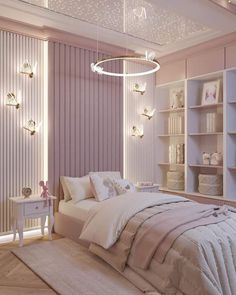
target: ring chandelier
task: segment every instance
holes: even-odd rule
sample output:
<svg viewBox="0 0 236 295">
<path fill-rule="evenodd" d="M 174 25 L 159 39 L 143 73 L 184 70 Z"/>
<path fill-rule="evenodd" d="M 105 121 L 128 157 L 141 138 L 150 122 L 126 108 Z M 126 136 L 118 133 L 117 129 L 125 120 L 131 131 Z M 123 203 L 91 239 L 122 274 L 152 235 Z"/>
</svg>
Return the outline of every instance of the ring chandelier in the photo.
<svg viewBox="0 0 236 295">
<path fill-rule="evenodd" d="M 121 77 L 134 77 L 146 75 L 151 74 L 156 72 L 160 69 L 160 65 L 158 61 L 154 59 L 153 54 L 146 54 L 146 56 L 120 56 L 108 58 L 106 58 L 91 64 L 91 68 L 93 72 L 110 76 Z M 106 71 L 104 69 L 101 65 L 106 64 L 104 63 L 115 61 L 119 61 L 117 60 L 123 61 L 127 61 L 140 62 L 144 63 L 153 67 L 152 69 L 145 71 L 141 72 L 129 73 L 120 73 L 116 72 Z"/>
<path fill-rule="evenodd" d="M 160 68 L 160 66 L 159 62 L 155 59 L 156 55 L 155 52 L 149 52 L 147 50 L 144 56 L 129 56 L 127 55 L 123 56 L 119 56 L 109 57 L 101 60 L 97 60 L 95 63 L 91 63 L 91 70 L 95 73 L 97 73 L 103 75 L 119 77 L 135 77 L 147 75 L 157 72 Z M 124 71 L 123 73 L 112 71 L 104 70 L 103 66 L 107 63 L 109 62 L 113 62 L 116 61 L 124 61 L 122 62 L 129 61 L 143 63 L 151 67 L 151 69 L 138 72 L 131 73 Z M 147 19 L 147 15 L 145 7 L 138 7 L 135 9 L 133 9 L 133 13 L 135 17 L 135 18 L 141 19 L 145 21 Z M 125 34 L 127 30 L 126 23 L 126 0 L 122 0 L 124 1 L 124 6 L 123 4 L 124 9 L 123 14 L 124 12 L 124 24 L 123 31 Z M 98 55 L 98 30 L 97 32 L 97 57 Z M 98 29 L 98 24 L 97 26 L 97 31 Z M 127 44 L 127 39 L 126 42 Z"/>
</svg>

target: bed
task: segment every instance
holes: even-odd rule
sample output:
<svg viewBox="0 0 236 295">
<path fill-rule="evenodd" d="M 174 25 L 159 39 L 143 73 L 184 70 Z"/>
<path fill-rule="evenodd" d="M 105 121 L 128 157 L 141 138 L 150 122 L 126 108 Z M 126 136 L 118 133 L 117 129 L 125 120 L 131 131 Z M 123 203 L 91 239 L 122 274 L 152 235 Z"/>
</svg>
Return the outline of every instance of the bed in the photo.
<svg viewBox="0 0 236 295">
<path fill-rule="evenodd" d="M 236 291 L 236 215 L 233 208 L 220 208 L 215 205 L 205 205 L 192 202 L 184 198 L 166 194 L 134 193 L 128 193 L 111 199 L 97 208 L 92 209 L 85 224 L 80 238 L 90 242 L 90 251 L 99 256 L 131 281 L 144 292 L 151 292 L 158 291 L 162 294 L 211 295 L 234 295 Z M 163 229 L 172 223 L 173 229 L 177 229 L 178 220 L 174 217 L 174 213 L 178 216 L 180 225 L 183 220 L 191 219 L 198 211 L 204 213 L 205 219 L 194 219 L 189 223 L 190 227 L 186 229 L 186 222 L 182 225 L 185 230 L 175 237 L 173 234 L 176 230 L 171 231 L 167 236 Z M 157 248 L 153 247 L 159 240 L 164 243 L 159 243 Z M 195 222 L 194 227 L 191 223 Z"/>
<path fill-rule="evenodd" d="M 119 191 L 120 195 L 98 199 L 92 198 L 73 203 L 72 201 L 61 201 L 59 207 L 60 221 L 57 232 L 62 233 L 66 236 L 84 244 L 89 247 L 90 251 L 104 260 L 140 289 L 144 292 L 160 292 L 161 294 L 194 295 L 235 295 L 236 285 L 236 216 L 234 208 L 199 204 L 182 197 L 160 193 L 139 193 L 125 190 L 130 185 L 124 184 L 125 189 Z M 106 183 L 105 192 L 112 193 L 111 186 Z M 100 193 L 103 191 L 100 185 Z"/>
<path fill-rule="evenodd" d="M 83 241 L 78 239 L 89 211 L 94 205 L 98 205 L 98 203 L 94 197 L 94 194 L 92 190 L 89 175 L 86 175 L 82 177 L 75 177 L 61 176 L 60 179 L 63 194 L 58 197 L 59 201 L 58 210 L 55 214 L 55 218 L 54 231 L 59 234 L 63 236 L 71 239 L 87 247 L 89 246 L 89 243 Z M 121 179 L 121 175 L 119 171 L 104 171 L 99 173 L 99 175 L 110 177 L 118 179 Z"/>
<path fill-rule="evenodd" d="M 58 212 L 55 213 L 55 222 L 54 231 L 59 234 L 82 244 L 87 247 L 90 244 L 82 241 L 77 241 L 80 234 L 85 221 L 88 215 L 89 210 L 97 203 L 93 198 L 87 199 L 79 202 L 75 204 L 71 201 L 66 202 L 63 198 L 59 203 Z"/>
</svg>

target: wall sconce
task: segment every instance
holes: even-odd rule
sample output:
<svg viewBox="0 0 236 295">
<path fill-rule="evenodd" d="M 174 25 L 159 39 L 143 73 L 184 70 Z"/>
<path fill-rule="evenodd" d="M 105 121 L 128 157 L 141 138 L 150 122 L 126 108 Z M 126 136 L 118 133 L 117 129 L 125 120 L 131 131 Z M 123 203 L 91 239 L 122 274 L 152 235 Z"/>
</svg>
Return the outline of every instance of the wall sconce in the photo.
<svg viewBox="0 0 236 295">
<path fill-rule="evenodd" d="M 146 89 L 147 82 L 146 84 L 146 82 L 141 84 L 136 83 L 134 84 L 133 91 L 136 92 L 140 93 L 142 95 L 145 93 Z"/>
<path fill-rule="evenodd" d="M 149 121 L 151 118 L 152 120 L 152 116 L 153 117 L 156 110 L 156 109 L 149 110 L 148 108 L 145 108 L 142 114 L 140 115 L 147 117 Z"/>
<path fill-rule="evenodd" d="M 29 131 L 31 135 L 34 135 L 36 131 L 37 127 L 36 129 L 36 123 L 35 121 L 31 119 L 31 120 L 28 121 L 26 125 L 27 126 L 22 127 L 26 130 Z"/>
<path fill-rule="evenodd" d="M 13 106 L 17 109 L 19 109 L 20 105 L 20 104 L 17 99 L 14 93 L 10 93 L 10 91 L 7 95 L 7 101 L 6 105 L 9 106 Z"/>
<path fill-rule="evenodd" d="M 33 78 L 34 74 L 34 73 L 36 70 L 37 63 L 36 65 L 35 63 L 34 70 L 31 64 L 27 61 L 25 62 L 24 62 L 20 70 L 20 73 L 26 75 L 28 75 L 29 78 Z"/>
<path fill-rule="evenodd" d="M 143 128 L 138 128 L 137 126 L 133 126 L 132 129 L 132 136 L 136 137 L 143 138 L 144 135 Z"/>
</svg>

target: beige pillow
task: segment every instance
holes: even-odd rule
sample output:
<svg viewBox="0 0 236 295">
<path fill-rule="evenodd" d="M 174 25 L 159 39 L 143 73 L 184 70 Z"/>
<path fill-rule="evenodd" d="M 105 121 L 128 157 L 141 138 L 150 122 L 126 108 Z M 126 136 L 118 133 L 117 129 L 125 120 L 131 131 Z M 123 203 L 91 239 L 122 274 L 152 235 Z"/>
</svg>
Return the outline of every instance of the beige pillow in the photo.
<svg viewBox="0 0 236 295">
<path fill-rule="evenodd" d="M 114 181 L 113 179 L 113 184 L 116 189 L 118 194 L 123 194 L 127 192 L 135 192 L 136 190 L 136 189 L 133 183 L 126 179 L 115 179 Z"/>
<path fill-rule="evenodd" d="M 103 177 L 101 174 L 95 173 L 91 173 L 89 174 L 92 188 L 95 198 L 98 201 L 103 201 L 109 198 L 116 196 L 117 194 L 115 187 L 113 185 L 113 179 L 112 179 L 104 174 Z"/>
<path fill-rule="evenodd" d="M 67 201 L 72 199 L 73 203 L 76 203 L 82 200 L 93 197 L 94 196 L 91 188 L 90 179 L 88 175 L 87 176 L 81 177 L 80 178 L 74 177 L 63 177 L 63 182 L 65 187 L 64 192 L 64 199 Z M 69 194 L 69 198 L 68 196 Z"/>
<path fill-rule="evenodd" d="M 69 178 L 68 177 L 62 176 L 61 175 L 60 180 L 61 183 L 64 196 L 64 199 L 67 203 L 67 201 L 71 200 L 70 192 L 69 191 L 66 184 L 65 178 Z"/>
</svg>

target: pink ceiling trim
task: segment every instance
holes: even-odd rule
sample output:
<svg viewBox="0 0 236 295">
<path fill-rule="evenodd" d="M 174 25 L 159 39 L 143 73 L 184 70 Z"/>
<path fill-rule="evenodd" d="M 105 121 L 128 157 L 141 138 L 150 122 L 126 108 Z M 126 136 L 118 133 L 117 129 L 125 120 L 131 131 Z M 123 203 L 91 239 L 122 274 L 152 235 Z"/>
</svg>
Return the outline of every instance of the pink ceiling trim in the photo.
<svg viewBox="0 0 236 295">
<path fill-rule="evenodd" d="M 184 58 L 199 55 L 201 55 L 204 51 L 214 49 L 223 48 L 227 46 L 232 44 L 236 44 L 236 32 L 235 32 L 219 37 L 215 38 L 206 42 L 190 47 L 174 53 L 163 56 L 158 59 L 161 64 L 170 63 L 168 62 L 184 59 Z"/>
<path fill-rule="evenodd" d="M 43 27 L 36 26 L 22 22 L 15 21 L 4 17 L 0 17 L 0 29 L 7 31 L 24 35 L 30 37 L 36 38 L 41 40 L 45 40 L 57 42 L 62 42 L 69 45 L 74 46 L 81 48 L 87 49 L 96 50 L 97 46 L 97 42 L 96 40 L 80 36 L 66 32 L 60 30 L 42 26 Z M 119 47 L 108 44 L 109 43 L 99 42 L 99 50 L 105 53 L 114 54 L 124 54 L 124 48 Z M 133 51 L 128 51 L 129 54 Z"/>
<path fill-rule="evenodd" d="M 228 2 L 227 0 L 209 0 L 212 2 L 218 5 L 219 6 L 220 6 L 234 14 L 236 14 L 236 5 L 233 4 Z"/>
</svg>

